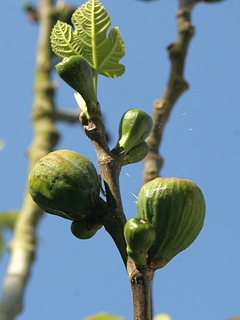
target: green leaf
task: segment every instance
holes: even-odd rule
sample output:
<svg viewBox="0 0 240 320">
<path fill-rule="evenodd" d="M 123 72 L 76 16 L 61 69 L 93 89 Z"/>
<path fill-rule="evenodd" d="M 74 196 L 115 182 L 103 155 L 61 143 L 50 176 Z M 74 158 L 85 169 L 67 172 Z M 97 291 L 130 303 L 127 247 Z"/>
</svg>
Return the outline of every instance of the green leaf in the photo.
<svg viewBox="0 0 240 320">
<path fill-rule="evenodd" d="M 55 54 L 63 58 L 78 54 L 87 60 L 95 76 L 99 74 L 114 78 L 122 75 L 126 67 L 118 62 L 125 54 L 125 49 L 123 40 L 117 27 L 113 28 L 107 35 L 107 32 L 111 24 L 111 21 L 109 16 L 102 4 L 97 0 L 89 0 L 74 12 L 72 18 L 72 22 L 76 29 L 73 31 L 71 26 L 65 23 L 58 21 L 52 31 L 51 40 L 52 49 Z"/>
<path fill-rule="evenodd" d="M 59 20 L 54 27 L 51 34 L 51 43 L 53 52 L 57 55 L 63 58 L 68 57 L 74 55 L 81 55 L 81 49 L 78 44 L 78 41 L 72 31 L 72 27 L 66 23 Z"/>
<path fill-rule="evenodd" d="M 98 313 L 98 314 L 82 319 L 85 320 L 124 320 L 124 318 L 115 316 L 107 313 Z"/>
</svg>

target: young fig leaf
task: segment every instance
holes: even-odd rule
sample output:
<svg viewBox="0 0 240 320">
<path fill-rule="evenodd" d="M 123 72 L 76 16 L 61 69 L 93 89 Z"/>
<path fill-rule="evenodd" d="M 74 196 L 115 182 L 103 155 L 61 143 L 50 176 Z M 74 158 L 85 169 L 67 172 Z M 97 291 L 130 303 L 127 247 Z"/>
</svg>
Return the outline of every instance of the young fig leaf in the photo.
<svg viewBox="0 0 240 320">
<path fill-rule="evenodd" d="M 62 58 L 74 55 L 79 55 L 87 60 L 91 68 L 96 75 L 100 74 L 114 78 L 122 75 L 125 71 L 125 66 L 119 63 L 120 59 L 124 57 L 125 53 L 125 49 L 123 40 L 119 31 L 116 27 L 107 32 L 111 24 L 111 21 L 109 16 L 102 4 L 97 0 L 89 0 L 74 12 L 72 16 L 72 22 L 74 26 L 74 31 L 69 24 L 59 21 L 57 23 L 54 27 L 51 34 L 51 44 L 53 52 Z"/>
</svg>

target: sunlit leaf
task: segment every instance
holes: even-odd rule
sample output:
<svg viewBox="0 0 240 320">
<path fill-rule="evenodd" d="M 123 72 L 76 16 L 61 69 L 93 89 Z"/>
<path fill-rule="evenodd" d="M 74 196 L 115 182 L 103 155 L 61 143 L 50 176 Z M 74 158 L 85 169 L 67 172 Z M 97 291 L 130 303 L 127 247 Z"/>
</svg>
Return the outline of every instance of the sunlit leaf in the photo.
<svg viewBox="0 0 240 320">
<path fill-rule="evenodd" d="M 88 317 L 83 319 L 84 320 L 124 320 L 124 318 L 115 316 L 107 313 L 98 313 L 98 314 L 91 316 Z"/>
<path fill-rule="evenodd" d="M 77 54 L 81 55 L 81 47 L 79 44 L 79 42 L 74 35 L 72 31 L 72 27 L 66 23 L 61 21 L 58 21 L 52 30 L 51 39 L 52 50 L 53 50 L 55 54 L 63 58 L 63 57 L 67 57 L 73 55 L 77 55 Z"/>
<path fill-rule="evenodd" d="M 4 140 L 0 139 L 0 150 L 1 150 L 5 147 L 5 143 Z"/>
<path fill-rule="evenodd" d="M 124 57 L 125 53 L 124 43 L 121 36 L 118 28 L 112 28 L 108 34 L 106 34 L 111 24 L 111 21 L 109 16 L 102 4 L 97 0 L 89 0 L 74 12 L 72 18 L 72 22 L 76 29 L 73 31 L 71 26 L 65 23 L 58 21 L 52 31 L 51 40 L 52 49 L 54 53 L 62 58 L 78 54 L 86 59 L 94 72 L 97 74 L 101 74 L 110 77 L 117 77 L 123 74 L 125 70 L 125 66 L 119 63 L 120 59 Z"/>
<path fill-rule="evenodd" d="M 162 313 L 163 314 L 156 315 L 153 320 L 171 320 L 170 316 L 168 314 Z"/>
</svg>

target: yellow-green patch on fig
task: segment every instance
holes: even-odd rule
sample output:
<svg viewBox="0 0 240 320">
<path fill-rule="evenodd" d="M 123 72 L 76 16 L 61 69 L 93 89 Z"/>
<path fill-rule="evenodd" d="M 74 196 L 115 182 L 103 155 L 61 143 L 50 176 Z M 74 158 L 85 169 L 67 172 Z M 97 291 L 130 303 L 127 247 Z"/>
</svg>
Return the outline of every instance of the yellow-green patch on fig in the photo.
<svg viewBox="0 0 240 320">
<path fill-rule="evenodd" d="M 57 150 L 59 151 L 52 152 L 39 160 L 31 172 L 28 179 L 28 185 L 30 194 L 35 202 L 45 211 L 72 220 L 76 220 L 85 217 L 88 213 L 95 205 L 95 200 L 99 197 L 100 189 L 100 184 L 98 175 L 94 166 L 90 160 L 84 156 L 76 152 L 69 150 Z"/>
<path fill-rule="evenodd" d="M 157 178 L 143 185 L 139 193 L 137 204 L 138 217 L 149 221 L 156 229 L 156 239 L 154 244 L 148 252 L 149 261 L 155 264 L 156 268 L 162 268 L 177 254 L 188 247 L 195 240 L 202 228 L 205 216 L 205 202 L 204 197 L 199 187 L 193 182 L 189 180 L 173 178 Z"/>
</svg>

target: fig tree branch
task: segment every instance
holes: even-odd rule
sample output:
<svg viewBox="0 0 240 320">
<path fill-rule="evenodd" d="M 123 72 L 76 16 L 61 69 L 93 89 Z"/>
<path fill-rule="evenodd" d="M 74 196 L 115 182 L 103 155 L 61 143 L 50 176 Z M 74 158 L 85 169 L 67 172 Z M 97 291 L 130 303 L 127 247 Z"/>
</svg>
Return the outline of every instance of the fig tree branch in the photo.
<svg viewBox="0 0 240 320">
<path fill-rule="evenodd" d="M 179 0 L 179 9 L 176 15 L 178 35 L 177 36 L 177 41 L 169 45 L 167 49 L 171 66 L 169 77 L 165 91 L 160 99 L 156 100 L 153 105 L 153 111 L 152 115 L 153 119 L 153 131 L 147 139 L 150 148 L 150 152 L 144 160 L 144 164 L 143 179 L 144 183 L 159 176 L 163 165 L 163 159 L 159 152 L 165 126 L 170 116 L 172 110 L 177 100 L 188 87 L 187 83 L 183 77 L 184 73 L 185 62 L 191 38 L 194 36 L 194 28 L 191 24 L 191 12 L 196 2 L 195 0 Z"/>
<path fill-rule="evenodd" d="M 36 61 L 37 59 L 34 89 L 34 97 L 32 115 L 34 134 L 33 141 L 28 150 L 29 166 L 29 172 L 33 167 L 38 159 L 52 151 L 59 139 L 59 135 L 55 127 L 53 116 L 55 108 L 54 101 L 54 88 L 50 80 L 51 65 L 52 53 L 49 40 L 52 27 L 55 21 L 53 0 L 41 0 L 39 3 L 39 16 L 40 28 L 37 54 Z M 0 320 L 13 320 L 22 310 L 25 291 L 30 275 L 36 252 L 36 227 L 44 212 L 35 204 L 26 190 L 21 210 L 15 226 L 13 239 L 10 245 L 10 259 L 3 285 L 2 301 L 0 303 Z"/>
</svg>

